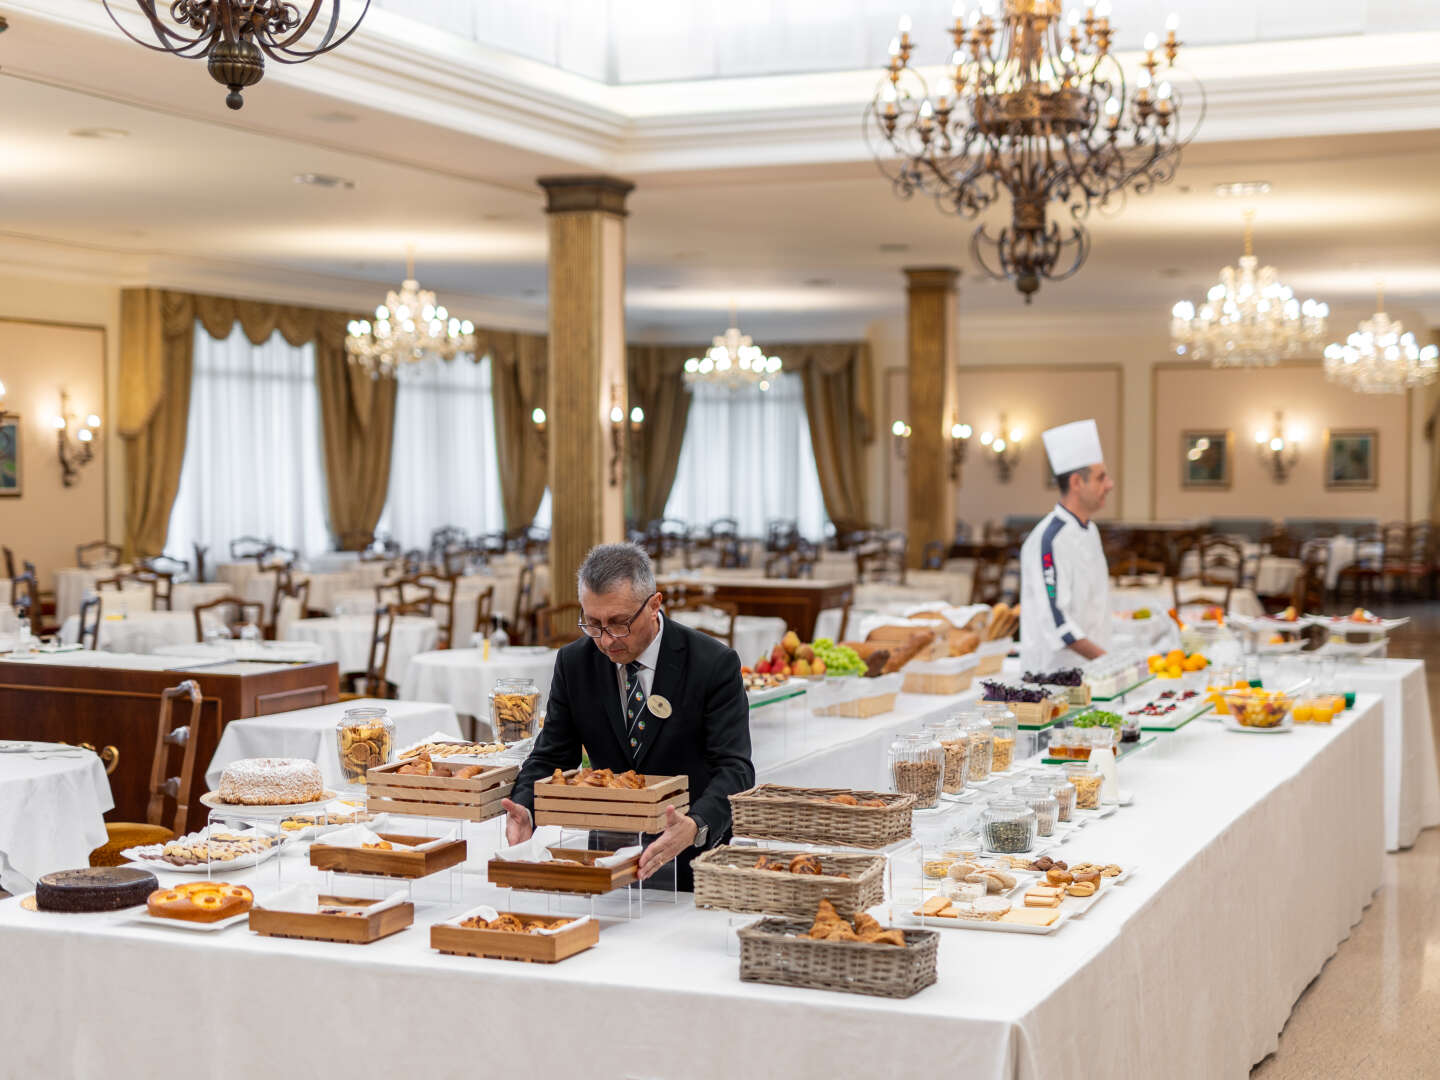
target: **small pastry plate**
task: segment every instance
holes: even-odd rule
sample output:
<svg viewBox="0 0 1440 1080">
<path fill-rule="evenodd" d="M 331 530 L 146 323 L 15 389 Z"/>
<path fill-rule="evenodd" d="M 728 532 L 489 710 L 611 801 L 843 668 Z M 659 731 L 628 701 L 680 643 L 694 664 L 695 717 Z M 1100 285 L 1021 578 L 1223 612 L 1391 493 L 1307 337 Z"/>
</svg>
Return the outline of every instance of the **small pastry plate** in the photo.
<svg viewBox="0 0 1440 1080">
<path fill-rule="evenodd" d="M 116 925 L 135 925 L 171 928 L 205 933 L 218 931 L 248 921 L 249 909 L 232 916 L 212 922 L 200 922 L 171 918 L 157 917 L 150 914 L 146 907 L 125 910 L 111 921 Z"/>
<path fill-rule="evenodd" d="M 215 791 L 207 792 L 200 796 L 200 802 L 218 815 L 229 815 L 239 820 L 283 818 L 296 814 L 317 812 L 336 799 L 337 792 L 326 790 L 320 800 L 305 803 L 278 805 L 257 805 L 235 804 L 221 801 Z"/>
<path fill-rule="evenodd" d="M 1071 913 L 1066 911 L 1063 905 L 1058 911 L 1058 918 L 1048 926 L 1036 926 L 1006 922 L 932 916 L 919 916 L 912 914 L 916 907 L 902 908 L 897 905 L 893 910 L 891 924 L 929 929 L 943 928 L 1038 935 L 1047 935 L 1055 932 L 1070 918 Z"/>
<path fill-rule="evenodd" d="M 165 846 L 161 844 L 146 845 L 126 849 L 120 854 L 132 865 L 154 871 L 189 874 L 194 873 L 205 874 L 208 869 L 212 874 L 253 867 L 273 857 L 280 851 L 283 844 L 277 840 L 261 851 L 242 853 L 231 859 L 216 859 L 208 863 L 179 864 L 159 858 Z M 207 835 L 202 831 L 179 838 L 180 843 L 198 844 L 205 841 Z M 253 836 L 267 838 L 267 834 L 256 832 L 236 833 L 230 834 L 245 837 Z"/>
</svg>

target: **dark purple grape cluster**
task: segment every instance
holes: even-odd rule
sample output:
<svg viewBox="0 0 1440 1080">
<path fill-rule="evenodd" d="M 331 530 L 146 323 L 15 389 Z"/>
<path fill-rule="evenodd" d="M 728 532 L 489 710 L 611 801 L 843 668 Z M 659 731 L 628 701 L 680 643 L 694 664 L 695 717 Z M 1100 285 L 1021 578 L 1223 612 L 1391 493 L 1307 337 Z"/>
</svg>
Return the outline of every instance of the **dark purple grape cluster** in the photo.
<svg viewBox="0 0 1440 1080">
<path fill-rule="evenodd" d="M 1025 672 L 1021 680 L 1026 683 L 1056 686 L 1077 687 L 1083 683 L 1083 671 L 1079 668 L 1068 668 L 1049 673 L 1039 673 Z"/>
<path fill-rule="evenodd" d="M 1021 703 L 1038 703 L 1045 700 L 1046 696 L 1043 690 L 1024 687 L 1015 687 L 1002 682 L 987 680 L 982 680 L 985 700 Z"/>
</svg>

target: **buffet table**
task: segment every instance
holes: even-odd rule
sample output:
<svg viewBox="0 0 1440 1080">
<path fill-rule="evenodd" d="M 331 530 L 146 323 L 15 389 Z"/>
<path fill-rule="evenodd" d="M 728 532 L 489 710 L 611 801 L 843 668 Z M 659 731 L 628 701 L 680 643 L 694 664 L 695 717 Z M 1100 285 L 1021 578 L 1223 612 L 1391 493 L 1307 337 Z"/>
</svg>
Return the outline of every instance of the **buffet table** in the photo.
<svg viewBox="0 0 1440 1080">
<path fill-rule="evenodd" d="M 87 865 L 89 852 L 107 841 L 103 814 L 114 806 L 103 763 L 95 753 L 54 744 L 32 744 L 41 748 L 37 753 L 15 753 L 24 744 L 0 741 L 0 888 L 13 893 L 30 890 L 37 876 L 56 869 Z"/>
<path fill-rule="evenodd" d="M 597 948 L 554 966 L 440 955 L 429 948 L 427 925 L 477 903 L 503 899 L 476 874 L 463 875 L 464 899 L 417 903 L 415 927 L 365 947 L 255 936 L 242 926 L 209 935 L 121 925 L 106 917 L 25 912 L 16 900 L 0 902 L 0 952 L 28 981 L 0 1015 L 7 1067 L 19 1074 L 113 1075 L 116 1051 L 163 1016 L 186 1018 L 165 1028 L 166 1054 L 209 1076 L 275 1075 L 275 1043 L 254 1033 L 293 1030 L 298 1006 L 316 1031 L 352 1031 L 358 1018 L 384 1013 L 350 1044 L 371 1071 L 456 1076 L 473 1068 L 475 1048 L 464 1040 L 417 1038 L 462 1003 L 476 1015 L 503 1018 L 507 1037 L 485 1041 L 484 1061 L 494 1071 L 580 1072 L 587 1075 L 680 1077 L 925 1075 L 958 1062 L 967 1076 L 1030 1080 L 1103 1076 L 1124 1080 L 1241 1078 L 1272 1049 L 1297 997 L 1348 933 L 1383 878 L 1382 716 L 1378 697 L 1366 695 L 1334 724 L 1271 738 L 1236 735 L 1215 724 L 1193 724 L 1146 751 L 1124 773 L 1135 804 L 1088 826 L 1063 849 L 1070 858 L 1113 859 L 1136 872 L 1104 902 L 1047 938 L 941 929 L 937 984 L 904 1001 L 739 982 L 732 930 L 745 918 L 651 901 L 634 922 L 605 922 Z M 287 1075 L 326 1075 L 337 1061 L 333 1040 L 289 1037 L 279 1067 Z M 577 1041 L 554 1037 L 558 1020 L 579 1017 L 594 1031 L 624 1032 L 623 1050 L 582 1059 Z M 285 880 L 320 880 L 299 860 L 285 858 L 226 878 L 252 884 L 262 900 Z M 497 822 L 472 828 L 476 856 L 499 836 Z M 196 994 L 206 985 L 226 987 L 225 994 Z"/>
</svg>

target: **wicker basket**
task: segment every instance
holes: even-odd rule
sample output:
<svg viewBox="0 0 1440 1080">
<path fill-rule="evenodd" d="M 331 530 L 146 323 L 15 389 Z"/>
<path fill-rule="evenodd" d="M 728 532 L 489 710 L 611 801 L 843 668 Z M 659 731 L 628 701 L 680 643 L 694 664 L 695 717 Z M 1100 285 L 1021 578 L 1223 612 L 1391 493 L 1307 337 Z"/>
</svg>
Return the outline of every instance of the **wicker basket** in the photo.
<svg viewBox="0 0 1440 1080">
<path fill-rule="evenodd" d="M 939 932 L 931 930 L 903 930 L 906 947 L 809 939 L 810 922 L 767 917 L 737 932 L 741 942 L 740 979 L 745 981 L 855 993 L 894 998 L 907 998 L 936 982 L 936 960 Z"/>
<path fill-rule="evenodd" d="M 911 837 L 911 814 L 916 800 L 913 795 L 837 789 L 801 788 L 767 784 L 730 796 L 733 818 L 733 833 L 737 836 L 808 844 L 833 845 L 877 849 Z M 861 801 L 879 800 L 885 803 L 885 808 L 851 806 L 827 801 L 831 797 L 847 793 Z"/>
<path fill-rule="evenodd" d="M 840 915 L 851 917 L 884 901 L 883 876 L 885 861 L 882 855 L 816 854 L 824 872 L 822 876 L 754 869 L 758 855 L 788 861 L 802 852 L 726 846 L 721 846 L 704 853 L 693 861 L 695 906 L 796 917 L 813 917 L 821 899 L 828 899 Z"/>
</svg>

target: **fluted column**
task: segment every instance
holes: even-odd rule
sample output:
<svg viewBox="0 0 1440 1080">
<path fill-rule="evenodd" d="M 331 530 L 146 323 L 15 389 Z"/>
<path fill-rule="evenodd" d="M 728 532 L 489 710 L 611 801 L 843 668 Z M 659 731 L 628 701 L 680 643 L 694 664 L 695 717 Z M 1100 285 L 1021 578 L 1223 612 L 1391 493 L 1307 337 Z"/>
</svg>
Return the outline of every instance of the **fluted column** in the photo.
<svg viewBox="0 0 1440 1080">
<path fill-rule="evenodd" d="M 952 267 L 905 268 L 907 282 L 908 422 L 912 429 L 906 448 L 908 561 L 911 568 L 920 567 L 925 544 L 936 539 L 947 544 L 954 532 L 954 490 L 948 476 L 948 410 L 954 408 L 952 383 L 955 360 L 955 325 L 959 271 Z"/>
<path fill-rule="evenodd" d="M 552 522 L 550 546 L 551 604 L 567 603 L 576 600 L 575 572 L 589 547 L 624 539 L 624 453 L 614 470 L 610 414 L 615 405 L 627 413 L 626 392 L 624 302 L 626 198 L 634 184 L 605 176 L 543 177 L 538 182 L 546 192 L 549 229 L 548 481 L 551 494 Z"/>
</svg>

